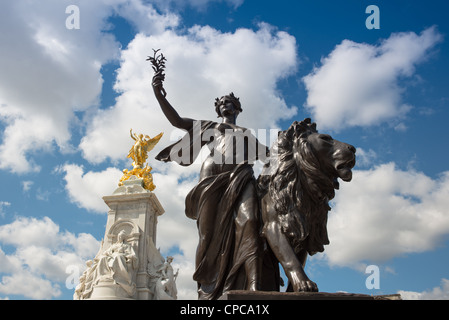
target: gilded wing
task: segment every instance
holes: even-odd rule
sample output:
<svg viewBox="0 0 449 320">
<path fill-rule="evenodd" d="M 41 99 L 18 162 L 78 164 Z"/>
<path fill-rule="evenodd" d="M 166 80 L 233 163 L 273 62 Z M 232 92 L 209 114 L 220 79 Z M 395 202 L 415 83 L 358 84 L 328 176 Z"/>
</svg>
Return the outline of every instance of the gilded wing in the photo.
<svg viewBox="0 0 449 320">
<path fill-rule="evenodd" d="M 134 150 L 134 146 L 133 145 L 129 151 L 127 158 L 131 158 L 132 160 L 136 161 Z"/>
<path fill-rule="evenodd" d="M 145 138 L 150 140 L 146 140 L 147 142 L 145 145 L 145 152 L 150 152 L 156 145 L 162 137 L 163 135 L 162 131 L 161 133 L 153 138 L 151 138 L 147 135 Z"/>
<path fill-rule="evenodd" d="M 127 158 L 132 158 L 135 162 L 136 160 L 136 156 L 134 152 L 134 145 L 130 148 Z M 130 134 L 131 138 L 137 142 L 138 140 L 137 136 L 132 132 L 132 127 L 130 130 Z"/>
</svg>

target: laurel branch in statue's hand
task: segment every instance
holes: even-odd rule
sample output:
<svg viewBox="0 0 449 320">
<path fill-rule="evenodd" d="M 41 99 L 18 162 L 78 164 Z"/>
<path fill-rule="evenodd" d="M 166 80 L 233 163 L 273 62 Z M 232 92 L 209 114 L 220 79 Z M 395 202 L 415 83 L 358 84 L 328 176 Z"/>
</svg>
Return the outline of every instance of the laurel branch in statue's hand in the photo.
<svg viewBox="0 0 449 320">
<path fill-rule="evenodd" d="M 153 48 L 153 56 L 148 56 L 147 61 L 149 61 L 152 63 L 152 67 L 155 74 L 154 75 L 152 81 L 153 88 L 163 94 L 164 98 L 166 96 L 166 92 L 164 88 L 163 87 L 163 82 L 165 79 L 165 73 L 164 75 L 165 65 L 166 59 L 162 53 L 158 54 L 159 50 L 161 49 L 155 50 Z"/>
</svg>

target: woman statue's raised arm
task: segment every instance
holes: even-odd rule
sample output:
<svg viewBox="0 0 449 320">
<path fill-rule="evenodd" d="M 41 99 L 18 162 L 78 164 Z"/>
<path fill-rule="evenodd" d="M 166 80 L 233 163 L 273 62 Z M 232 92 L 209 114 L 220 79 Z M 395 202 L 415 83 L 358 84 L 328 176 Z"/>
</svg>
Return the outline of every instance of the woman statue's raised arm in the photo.
<svg viewBox="0 0 449 320">
<path fill-rule="evenodd" d="M 166 58 L 161 54 L 157 55 L 158 50 L 154 50 L 154 56 L 147 59 L 152 63 L 155 73 L 152 80 L 152 84 L 154 93 L 157 100 L 164 114 L 171 124 L 176 127 L 182 129 L 189 131 L 193 126 L 194 119 L 184 118 L 180 117 L 178 113 L 168 101 L 166 98 L 166 92 L 163 86 L 163 81 L 165 80 L 165 76 L 164 71 Z"/>
</svg>

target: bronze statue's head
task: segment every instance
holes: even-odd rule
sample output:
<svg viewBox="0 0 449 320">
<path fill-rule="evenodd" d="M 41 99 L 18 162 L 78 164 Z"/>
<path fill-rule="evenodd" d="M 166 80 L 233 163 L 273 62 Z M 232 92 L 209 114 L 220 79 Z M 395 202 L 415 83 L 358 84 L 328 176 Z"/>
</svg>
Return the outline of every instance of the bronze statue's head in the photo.
<svg viewBox="0 0 449 320">
<path fill-rule="evenodd" d="M 243 111 L 241 107 L 241 102 L 240 104 L 239 98 L 235 97 L 234 93 L 232 92 L 228 95 L 223 96 L 220 98 L 216 98 L 215 101 L 215 109 L 218 116 L 219 117 L 223 117 L 222 111 L 221 108 L 222 106 L 226 106 L 226 104 L 230 102 L 233 106 L 233 110 L 229 110 L 229 112 L 233 112 L 236 116 L 241 112 Z"/>
</svg>

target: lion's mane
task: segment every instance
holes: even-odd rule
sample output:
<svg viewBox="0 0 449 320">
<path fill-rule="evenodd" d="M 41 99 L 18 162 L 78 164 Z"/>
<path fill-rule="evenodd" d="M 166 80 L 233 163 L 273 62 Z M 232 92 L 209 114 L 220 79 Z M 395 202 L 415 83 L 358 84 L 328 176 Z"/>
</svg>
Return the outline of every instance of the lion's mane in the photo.
<svg viewBox="0 0 449 320">
<path fill-rule="evenodd" d="M 310 255 L 324 251 L 324 245 L 329 244 L 327 232 L 327 215 L 330 208 L 328 203 L 335 195 L 333 180 L 325 175 L 320 168 L 319 161 L 315 155 L 313 149 L 307 140 L 308 136 L 313 133 L 317 133 L 316 124 L 309 119 L 299 122 L 295 122 L 286 130 L 279 133 L 277 141 L 271 149 L 273 158 L 270 166 L 275 168 L 272 173 L 259 175 L 258 184 L 260 195 L 268 193 L 274 203 L 274 208 L 277 213 L 277 219 L 282 231 L 287 237 L 296 253 L 305 249 Z"/>
</svg>

